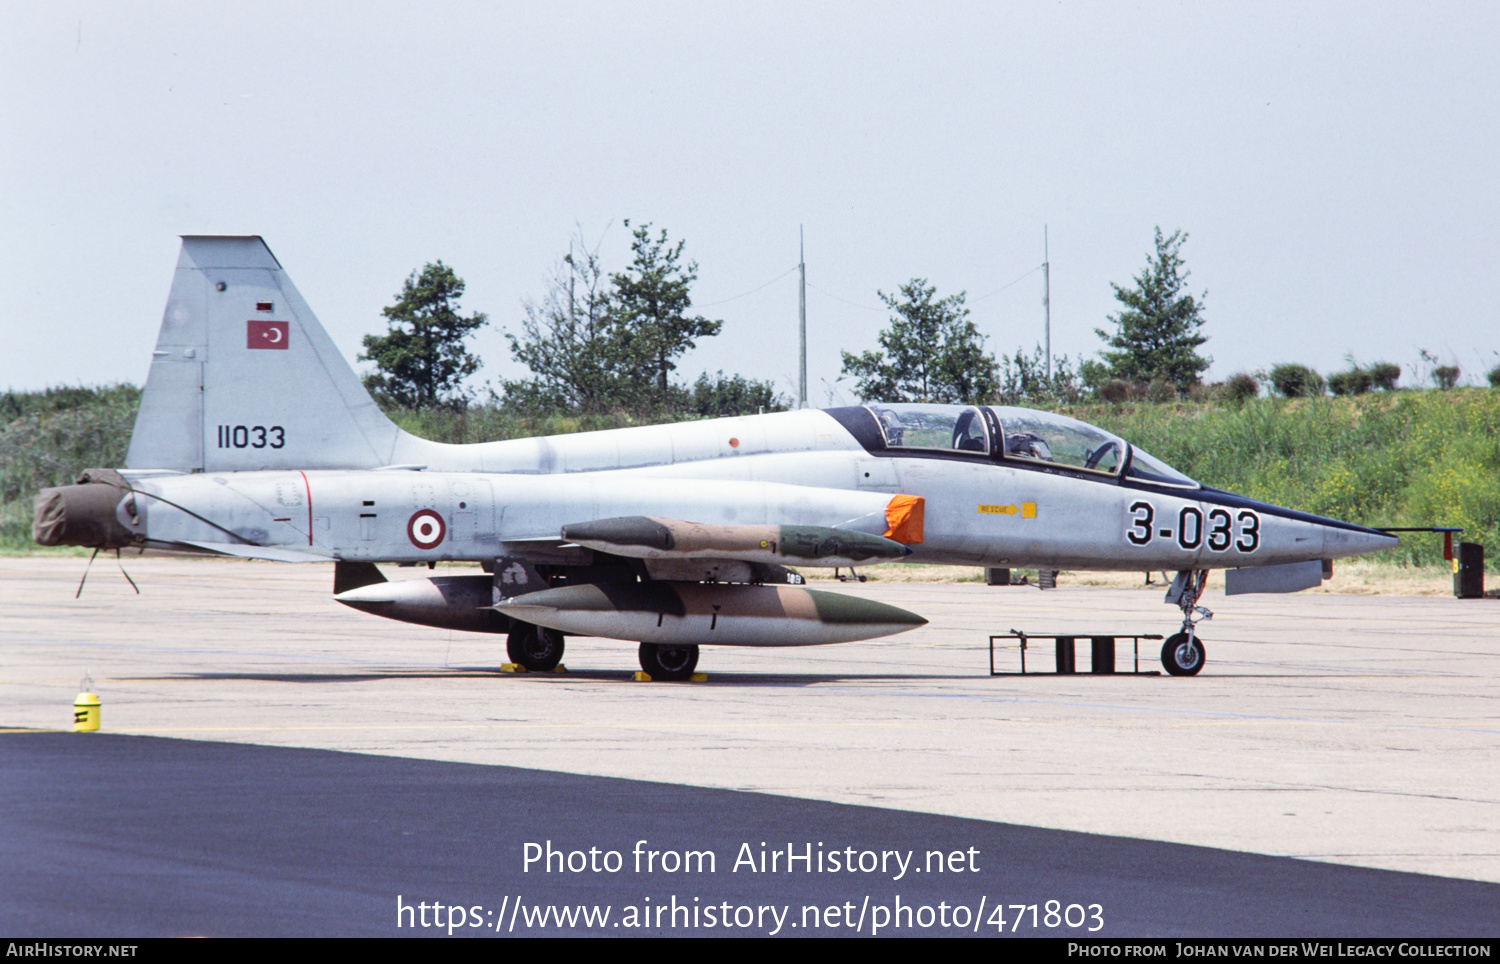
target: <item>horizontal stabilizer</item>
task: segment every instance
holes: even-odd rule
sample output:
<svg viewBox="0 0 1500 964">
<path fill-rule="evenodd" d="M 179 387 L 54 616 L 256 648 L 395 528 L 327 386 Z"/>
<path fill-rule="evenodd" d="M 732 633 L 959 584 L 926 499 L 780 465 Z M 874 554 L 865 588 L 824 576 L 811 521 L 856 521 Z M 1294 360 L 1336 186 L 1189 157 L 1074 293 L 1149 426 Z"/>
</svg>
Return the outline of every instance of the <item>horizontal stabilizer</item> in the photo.
<svg viewBox="0 0 1500 964">
<path fill-rule="evenodd" d="M 899 542 L 873 534 L 816 525 L 763 525 L 703 524 L 662 517 L 629 516 L 568 525 L 560 530 L 563 539 L 581 546 L 623 556 L 644 559 L 721 559 L 789 565 L 840 567 L 870 562 L 903 559 L 913 551 Z"/>
<path fill-rule="evenodd" d="M 243 558 L 282 562 L 303 563 L 319 562 L 324 563 L 335 561 L 333 556 L 300 550 L 289 549 L 278 547 L 265 547 L 246 544 L 238 544 L 194 541 L 185 541 L 181 544 L 191 546 L 218 554 Z"/>
</svg>

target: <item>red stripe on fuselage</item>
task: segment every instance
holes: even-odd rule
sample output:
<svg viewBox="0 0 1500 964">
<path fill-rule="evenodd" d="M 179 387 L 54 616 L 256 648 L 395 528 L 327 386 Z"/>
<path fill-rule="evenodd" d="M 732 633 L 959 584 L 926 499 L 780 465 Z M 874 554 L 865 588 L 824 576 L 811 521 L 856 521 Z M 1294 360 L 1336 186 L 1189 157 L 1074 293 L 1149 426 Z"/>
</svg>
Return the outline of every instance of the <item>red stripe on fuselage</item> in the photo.
<svg viewBox="0 0 1500 964">
<path fill-rule="evenodd" d="M 310 484 L 304 471 L 299 470 L 299 474 L 303 479 L 308 501 L 308 540 L 309 546 L 313 546 L 313 513 L 310 489 Z"/>
</svg>

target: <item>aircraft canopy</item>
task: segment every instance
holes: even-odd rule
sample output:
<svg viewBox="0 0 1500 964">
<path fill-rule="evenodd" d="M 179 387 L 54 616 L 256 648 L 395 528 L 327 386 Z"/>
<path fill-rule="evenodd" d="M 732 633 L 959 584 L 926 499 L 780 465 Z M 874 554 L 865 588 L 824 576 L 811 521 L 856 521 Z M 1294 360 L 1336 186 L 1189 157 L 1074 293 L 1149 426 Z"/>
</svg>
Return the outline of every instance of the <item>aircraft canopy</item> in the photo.
<svg viewBox="0 0 1500 964">
<path fill-rule="evenodd" d="M 1116 476 L 1124 469 L 1125 477 L 1160 485 L 1198 487 L 1198 483 L 1113 434 L 1085 422 L 1049 412 L 1009 406 L 969 406 L 911 403 L 872 403 L 866 406 L 878 422 L 888 449 L 942 450 L 1053 463 L 1067 468 Z"/>
</svg>

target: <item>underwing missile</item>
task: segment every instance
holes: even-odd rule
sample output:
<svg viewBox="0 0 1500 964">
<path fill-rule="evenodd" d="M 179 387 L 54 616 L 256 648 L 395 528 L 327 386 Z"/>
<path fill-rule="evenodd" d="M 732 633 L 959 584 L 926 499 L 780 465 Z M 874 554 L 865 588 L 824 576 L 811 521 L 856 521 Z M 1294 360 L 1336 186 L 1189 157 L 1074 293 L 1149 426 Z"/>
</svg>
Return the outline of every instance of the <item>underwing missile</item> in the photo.
<svg viewBox="0 0 1500 964">
<path fill-rule="evenodd" d="M 817 645 L 875 638 L 914 629 L 928 622 L 919 615 L 881 602 L 793 586 L 765 586 L 658 581 L 558 587 L 502 600 L 493 609 L 512 618 L 574 634 L 633 640 L 656 644 L 679 645 L 717 644 L 755 646 Z"/>
<path fill-rule="evenodd" d="M 911 548 L 889 538 L 861 532 L 814 525 L 764 525 L 704 524 L 660 517 L 631 516 L 567 525 L 560 530 L 563 539 L 586 547 L 618 555 L 646 559 L 722 558 L 789 565 L 835 567 L 850 566 L 871 561 L 902 560 L 912 552 Z"/>
<path fill-rule="evenodd" d="M 333 596 L 336 601 L 361 611 L 406 622 L 437 627 L 481 632 L 504 633 L 509 630 L 509 620 L 493 609 L 493 583 L 491 575 L 466 575 L 379 582 L 344 591 Z"/>
</svg>

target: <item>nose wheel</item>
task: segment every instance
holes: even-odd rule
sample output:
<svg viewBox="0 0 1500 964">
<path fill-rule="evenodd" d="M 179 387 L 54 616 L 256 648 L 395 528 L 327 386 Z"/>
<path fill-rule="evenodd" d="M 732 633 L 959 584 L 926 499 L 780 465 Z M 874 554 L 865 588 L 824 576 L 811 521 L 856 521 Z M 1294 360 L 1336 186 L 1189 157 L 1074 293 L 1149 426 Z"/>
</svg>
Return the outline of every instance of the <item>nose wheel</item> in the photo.
<svg viewBox="0 0 1500 964">
<path fill-rule="evenodd" d="M 1178 572 L 1167 593 L 1165 601 L 1177 605 L 1184 615 L 1181 631 L 1165 639 L 1161 655 L 1163 665 L 1167 673 L 1174 676 L 1193 676 L 1200 672 L 1206 660 L 1206 651 L 1195 631 L 1196 623 L 1213 618 L 1213 612 L 1196 604 L 1206 589 L 1208 572 L 1204 570 L 1184 570 Z"/>
<path fill-rule="evenodd" d="M 1198 674 L 1206 661 L 1206 653 L 1201 640 L 1185 631 L 1168 637 L 1164 643 L 1161 655 L 1162 662 L 1168 674 L 1175 676 L 1192 676 Z"/>
</svg>

